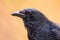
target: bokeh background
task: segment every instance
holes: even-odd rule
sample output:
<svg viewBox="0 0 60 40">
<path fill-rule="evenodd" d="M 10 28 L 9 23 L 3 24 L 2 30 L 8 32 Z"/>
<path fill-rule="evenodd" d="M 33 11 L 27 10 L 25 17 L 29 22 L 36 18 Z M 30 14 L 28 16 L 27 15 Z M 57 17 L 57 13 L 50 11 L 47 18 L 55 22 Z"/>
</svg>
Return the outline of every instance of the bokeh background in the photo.
<svg viewBox="0 0 60 40">
<path fill-rule="evenodd" d="M 28 40 L 27 36 L 27 32 L 24 26 L 22 19 L 17 17 L 11 16 L 12 12 L 16 11 L 17 10 L 21 10 L 25 8 L 34 8 L 40 11 L 49 19 L 54 22 L 58 24 L 60 24 L 60 0 L 0 0 L 0 40 Z"/>
</svg>

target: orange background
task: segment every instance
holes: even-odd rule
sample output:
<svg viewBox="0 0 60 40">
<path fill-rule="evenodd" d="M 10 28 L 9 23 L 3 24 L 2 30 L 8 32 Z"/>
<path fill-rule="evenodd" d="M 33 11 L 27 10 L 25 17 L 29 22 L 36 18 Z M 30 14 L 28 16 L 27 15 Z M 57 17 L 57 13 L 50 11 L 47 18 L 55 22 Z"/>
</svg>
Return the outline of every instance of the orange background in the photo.
<svg viewBox="0 0 60 40">
<path fill-rule="evenodd" d="M 20 10 L 26 8 L 36 8 L 36 9 L 41 11 L 47 18 L 59 24 L 60 24 L 60 0 L 1 0 L 3 1 L 0 0 L 0 40 L 28 40 L 27 37 L 27 32 L 24 26 L 22 19 L 17 17 L 11 16 L 12 12 L 17 11 L 15 10 Z"/>
</svg>

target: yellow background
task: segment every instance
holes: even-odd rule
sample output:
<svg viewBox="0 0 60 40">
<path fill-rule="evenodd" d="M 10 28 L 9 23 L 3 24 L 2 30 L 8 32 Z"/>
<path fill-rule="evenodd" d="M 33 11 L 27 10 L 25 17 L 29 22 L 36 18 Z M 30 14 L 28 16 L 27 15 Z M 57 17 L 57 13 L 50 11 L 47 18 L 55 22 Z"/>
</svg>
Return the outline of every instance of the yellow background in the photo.
<svg viewBox="0 0 60 40">
<path fill-rule="evenodd" d="M 59 24 L 60 24 L 60 0 L 0 0 L 0 40 L 27 40 L 27 32 L 24 26 L 22 19 L 17 17 L 11 16 L 12 12 L 17 11 L 15 10 L 20 10 L 26 8 L 36 8 L 36 9 L 41 11 L 47 18 Z"/>
</svg>

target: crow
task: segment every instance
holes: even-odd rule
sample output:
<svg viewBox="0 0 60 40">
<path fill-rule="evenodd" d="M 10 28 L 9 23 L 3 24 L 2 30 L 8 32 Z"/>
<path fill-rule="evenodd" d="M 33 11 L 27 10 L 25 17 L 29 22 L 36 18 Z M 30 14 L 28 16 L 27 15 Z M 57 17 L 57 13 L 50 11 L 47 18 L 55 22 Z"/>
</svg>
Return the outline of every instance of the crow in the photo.
<svg viewBox="0 0 60 40">
<path fill-rule="evenodd" d="M 46 15 L 42 15 L 44 14 L 39 11 L 33 8 L 24 8 L 26 9 L 16 11 L 12 13 L 14 14 L 11 15 L 16 16 L 23 19 L 24 25 L 27 30 L 28 35 L 28 39 L 31 40 L 60 40 L 60 26 L 56 25 L 57 24 L 53 22 L 46 17 L 44 16 Z"/>
</svg>

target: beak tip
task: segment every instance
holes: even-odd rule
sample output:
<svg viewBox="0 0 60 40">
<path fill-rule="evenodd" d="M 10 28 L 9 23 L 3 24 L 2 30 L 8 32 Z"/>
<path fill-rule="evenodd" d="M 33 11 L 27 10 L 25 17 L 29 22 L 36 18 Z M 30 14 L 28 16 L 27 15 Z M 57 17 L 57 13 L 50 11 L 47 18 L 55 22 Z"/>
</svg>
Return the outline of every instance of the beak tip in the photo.
<svg viewBox="0 0 60 40">
<path fill-rule="evenodd" d="M 10 15 L 14 16 L 14 12 L 13 14 Z"/>
<path fill-rule="evenodd" d="M 10 15 L 15 16 L 18 14 L 14 13 Z"/>
</svg>

